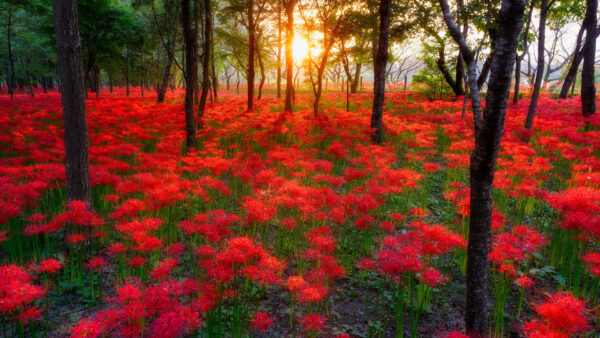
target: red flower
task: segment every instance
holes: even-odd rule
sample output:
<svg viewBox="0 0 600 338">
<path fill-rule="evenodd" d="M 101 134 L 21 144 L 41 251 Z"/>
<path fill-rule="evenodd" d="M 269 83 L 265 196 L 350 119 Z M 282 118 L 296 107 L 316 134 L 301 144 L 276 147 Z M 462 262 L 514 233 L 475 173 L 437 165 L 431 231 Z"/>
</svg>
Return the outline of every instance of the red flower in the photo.
<svg viewBox="0 0 600 338">
<path fill-rule="evenodd" d="M 304 330 L 307 331 L 321 331 L 323 328 L 325 321 L 325 319 L 318 315 L 313 313 L 306 315 L 301 319 L 301 321 L 304 326 Z"/>
<path fill-rule="evenodd" d="M 102 267 L 106 265 L 106 261 L 102 258 L 101 257 L 98 257 L 91 259 L 87 264 L 86 266 L 91 269 L 97 270 L 101 267 Z"/>
<path fill-rule="evenodd" d="M 78 324 L 71 329 L 71 338 L 94 338 L 99 336 L 102 332 L 102 328 L 94 321 L 88 320 L 83 318 Z"/>
<path fill-rule="evenodd" d="M 266 312 L 258 312 L 251 321 L 252 324 L 255 329 L 264 333 L 270 328 L 273 322 L 273 321 Z"/>
<path fill-rule="evenodd" d="M 38 269 L 39 273 L 50 273 L 55 274 L 61 269 L 62 265 L 60 262 L 54 259 L 50 258 L 43 261 L 41 263 Z"/>
<path fill-rule="evenodd" d="M 540 316 L 542 321 L 541 325 L 546 326 L 551 329 L 569 335 L 580 335 L 585 333 L 589 328 L 586 317 L 589 311 L 586 307 L 583 302 L 566 293 L 556 293 L 548 301 L 540 305 L 534 307 L 536 313 Z M 539 326 L 534 325 L 530 325 L 531 328 L 536 328 Z"/>
</svg>

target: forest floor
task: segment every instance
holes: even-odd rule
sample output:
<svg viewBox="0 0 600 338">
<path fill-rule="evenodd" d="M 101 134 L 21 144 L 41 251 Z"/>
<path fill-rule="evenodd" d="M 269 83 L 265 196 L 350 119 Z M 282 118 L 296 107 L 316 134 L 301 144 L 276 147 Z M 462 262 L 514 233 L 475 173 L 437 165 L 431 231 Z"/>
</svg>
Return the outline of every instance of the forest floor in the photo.
<svg viewBox="0 0 600 338">
<path fill-rule="evenodd" d="M 312 113 L 312 96 L 299 91 L 294 113 L 283 113 L 283 101 L 274 97 L 272 87 L 252 112 L 245 111 L 246 96 L 223 90 L 216 102 L 208 105 L 195 149 L 185 149 L 185 124 L 181 90 L 169 92 L 166 104 L 156 104 L 152 93 L 135 88 L 130 98 L 120 89 L 87 99 L 93 213 L 64 202 L 64 152 L 59 94 L 17 95 L 13 101 L 0 94 L 0 253 L 4 266 L 0 268 L 0 283 L 13 287 L 43 285 L 40 295 L 18 298 L 16 305 L 1 305 L 3 336 L 133 336 L 164 337 L 185 336 L 328 337 L 392 337 L 396 336 L 447 337 L 464 330 L 466 247 L 469 213 L 469 159 L 474 143 L 471 112 L 461 117 L 462 99 L 428 100 L 411 91 L 386 92 L 384 142 L 380 147 L 369 143 L 370 93 L 352 94 L 347 112 L 345 91 L 325 91 L 319 116 Z M 556 333 L 584 336 L 600 335 L 597 308 L 600 282 L 600 222 L 600 118 L 582 119 L 579 96 L 559 101 L 543 93 L 532 132 L 522 128 L 530 101 L 526 96 L 517 104 L 509 103 L 503 141 L 495 177 L 492 254 L 490 258 L 491 332 L 497 337 Z M 566 292 L 580 301 L 566 300 L 561 311 L 545 311 L 541 304 L 558 304 Z M 52 271 L 49 259 L 55 259 L 61 267 Z"/>
</svg>

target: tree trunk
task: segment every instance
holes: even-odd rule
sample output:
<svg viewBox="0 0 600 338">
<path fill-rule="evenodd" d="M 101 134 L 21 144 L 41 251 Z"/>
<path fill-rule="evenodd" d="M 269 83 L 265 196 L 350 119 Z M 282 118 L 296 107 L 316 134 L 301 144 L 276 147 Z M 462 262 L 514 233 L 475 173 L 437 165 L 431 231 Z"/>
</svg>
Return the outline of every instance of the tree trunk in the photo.
<svg viewBox="0 0 600 338">
<path fill-rule="evenodd" d="M 26 57 L 25 64 L 26 80 L 27 82 L 28 94 L 32 96 L 33 97 L 35 97 L 35 95 L 31 81 L 31 77 L 29 69 L 29 61 L 28 57 Z"/>
<path fill-rule="evenodd" d="M 12 53 L 11 37 L 12 11 L 10 4 L 9 3 L 9 8 L 7 26 L 7 42 L 10 70 L 8 78 L 8 90 L 12 101 L 14 95 L 15 82 L 14 73 L 14 59 Z"/>
<path fill-rule="evenodd" d="M 254 11 L 254 0 L 249 0 L 247 9 L 248 15 L 248 32 L 249 36 L 248 55 L 247 83 L 247 110 L 252 112 L 253 108 L 254 90 L 255 66 L 255 34 Z"/>
<path fill-rule="evenodd" d="M 445 60 L 445 53 L 443 45 L 439 52 L 439 56 L 436 62 L 438 69 L 442 75 L 444 79 L 452 89 L 456 97 L 464 94 L 461 84 L 456 84 L 447 67 Z"/>
<path fill-rule="evenodd" d="M 91 209 L 91 185 L 89 169 L 88 140 L 85 99 L 85 86 L 82 71 L 81 46 L 78 23 L 77 0 L 53 0 L 54 27 L 55 31 L 58 71 L 61 88 L 61 98 L 63 111 L 65 146 L 65 165 L 67 196 L 67 201 L 81 200 Z"/>
<path fill-rule="evenodd" d="M 543 79 L 544 67 L 545 43 L 545 32 L 546 20 L 548 9 L 548 0 L 542 0 L 539 22 L 538 53 L 538 60 L 534 88 L 524 128 L 531 129 L 532 127 L 538 100 Z"/>
<path fill-rule="evenodd" d="M 586 45 L 583 51 L 583 63 L 581 83 L 581 93 L 582 113 L 585 118 L 596 113 L 596 93 L 594 81 L 595 79 L 594 73 L 595 63 L 597 18 L 598 0 L 587 0 L 586 19 Z"/>
<path fill-rule="evenodd" d="M 130 95 L 130 87 L 129 68 L 129 48 L 127 44 L 126 47 L 126 62 L 125 71 L 126 91 L 126 96 L 129 97 Z"/>
<path fill-rule="evenodd" d="M 260 72 L 261 75 L 260 80 L 258 94 L 258 99 L 259 101 L 262 97 L 262 91 L 265 81 L 265 75 L 263 62 L 261 53 L 257 40 L 256 47 L 256 54 L 259 62 Z"/>
<path fill-rule="evenodd" d="M 390 16 L 391 0 L 381 0 L 379 10 L 379 35 L 378 39 L 376 57 L 374 61 L 374 94 L 371 121 L 371 141 L 376 144 L 381 144 L 382 136 L 382 117 L 385 92 L 385 77 L 386 65 L 388 57 L 388 43 Z"/>
<path fill-rule="evenodd" d="M 581 47 L 583 40 L 583 34 L 585 31 L 586 25 L 586 21 L 585 19 L 581 26 L 577 37 L 575 49 L 573 54 L 573 58 L 570 65 L 567 73 L 565 77 L 561 91 L 559 95 L 559 98 L 563 99 L 567 98 L 570 88 L 574 82 L 579 66 L 583 58 L 583 51 Z"/>
<path fill-rule="evenodd" d="M 293 50 L 294 28 L 294 7 L 297 0 L 288 0 L 285 7 L 287 19 L 286 36 L 285 58 L 286 60 L 286 91 L 285 98 L 284 111 L 291 112 L 293 107 L 292 101 L 293 89 L 293 82 L 294 78 L 293 73 Z"/>
<path fill-rule="evenodd" d="M 203 69 L 202 91 L 199 104 L 198 111 L 198 116 L 200 123 L 200 128 L 202 128 L 203 120 L 207 98 L 208 93 L 210 89 L 210 71 L 209 67 L 210 57 L 209 49 L 210 51 L 212 32 L 212 25 L 211 0 L 204 0 L 204 5 L 205 23 L 204 34 L 203 57 L 202 69 Z"/>
<path fill-rule="evenodd" d="M 498 33 L 495 46 L 495 56 L 492 63 L 482 126 L 476 136 L 475 148 L 471 156 L 470 173 L 470 210 L 469 233 L 467 255 L 467 283 L 465 316 L 466 330 L 467 334 L 484 337 L 488 336 L 489 326 L 489 301 L 487 284 L 492 215 L 492 193 L 495 168 L 497 158 L 503 133 L 513 68 L 515 60 L 518 42 L 523 23 L 525 0 L 503 0 L 500 11 Z"/>
<path fill-rule="evenodd" d="M 211 28 L 211 41 L 210 48 L 211 80 L 213 91 L 214 100 L 218 99 L 219 80 L 216 72 L 215 61 L 214 47 L 215 45 L 214 40 L 215 42 L 214 35 L 214 29 Z M 209 18 L 211 22 L 211 27 L 214 26 L 212 13 L 211 11 L 211 15 Z M 212 103 L 212 98 L 211 101 Z"/>
<path fill-rule="evenodd" d="M 480 91 L 488 77 L 493 60 L 494 56 L 494 52 L 493 49 L 492 49 L 484 62 L 483 66 L 478 78 L 477 79 L 477 85 Z"/>
<path fill-rule="evenodd" d="M 186 127 L 186 144 L 188 148 L 195 146 L 196 142 L 195 118 L 194 113 L 194 92 L 197 80 L 197 60 L 196 51 L 197 39 L 192 29 L 192 25 L 190 15 L 190 0 L 182 0 L 182 21 L 185 46 L 185 105 Z M 194 7 L 197 8 L 197 2 L 200 0 L 194 0 Z"/>
<path fill-rule="evenodd" d="M 281 0 L 277 0 L 277 30 L 278 34 L 277 41 L 277 77 L 276 81 L 277 91 L 277 98 L 281 98 L 281 58 L 282 42 L 281 44 L 282 36 L 282 28 L 281 11 L 282 13 L 281 6 Z"/>
<path fill-rule="evenodd" d="M 351 93 L 353 94 L 357 93 L 357 88 L 358 88 L 362 65 L 362 63 L 357 63 L 355 67 L 355 73 L 351 85 L 350 90 L 351 88 Z"/>
</svg>

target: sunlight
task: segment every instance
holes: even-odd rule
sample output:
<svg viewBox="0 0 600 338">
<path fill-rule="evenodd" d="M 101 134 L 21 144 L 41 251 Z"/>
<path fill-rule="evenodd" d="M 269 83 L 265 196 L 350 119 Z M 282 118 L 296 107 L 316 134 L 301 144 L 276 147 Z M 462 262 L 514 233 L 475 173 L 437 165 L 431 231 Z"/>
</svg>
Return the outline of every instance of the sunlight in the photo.
<svg viewBox="0 0 600 338">
<path fill-rule="evenodd" d="M 296 35 L 295 37 L 294 35 L 293 46 L 293 52 L 294 62 L 301 64 L 306 57 L 308 52 L 308 42 L 302 38 Z"/>
</svg>

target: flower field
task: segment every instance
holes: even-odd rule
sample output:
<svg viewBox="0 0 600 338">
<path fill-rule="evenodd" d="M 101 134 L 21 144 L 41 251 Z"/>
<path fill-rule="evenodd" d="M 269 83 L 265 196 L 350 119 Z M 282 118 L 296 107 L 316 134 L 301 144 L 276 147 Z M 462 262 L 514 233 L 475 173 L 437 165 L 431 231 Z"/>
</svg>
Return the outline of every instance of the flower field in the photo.
<svg viewBox="0 0 600 338">
<path fill-rule="evenodd" d="M 246 111 L 246 97 L 224 89 L 216 102 L 208 105 L 198 133 L 198 149 L 186 149 L 182 90 L 171 91 L 163 105 L 137 87 L 128 98 L 122 89 L 87 98 L 93 211 L 77 200 L 65 206 L 64 143 L 60 94 L 16 95 L 13 101 L 0 96 L 0 331 L 6 337 L 401 337 L 465 337 L 463 320 L 469 203 L 469 158 L 475 142 L 470 112 L 462 118 L 463 98 L 431 101 L 413 92 L 393 89 L 386 93 L 383 145 L 372 145 L 369 138 L 372 93 L 352 94 L 347 112 L 345 91 L 325 91 L 319 116 L 314 117 L 311 96 L 301 91 L 296 96 L 297 112 L 283 112 L 283 102 L 271 93 L 255 103 L 255 111 Z M 599 301 L 600 275 L 600 117 L 583 120 L 579 96 L 558 101 L 547 92 L 541 96 L 533 132 L 522 128 L 529 104 L 527 96 L 516 105 L 509 104 L 493 193 L 493 230 L 490 256 L 491 332 L 495 337 L 591 337 L 600 335 Z"/>
</svg>

